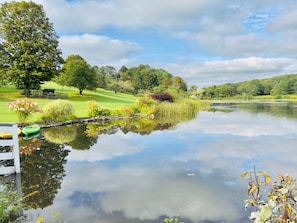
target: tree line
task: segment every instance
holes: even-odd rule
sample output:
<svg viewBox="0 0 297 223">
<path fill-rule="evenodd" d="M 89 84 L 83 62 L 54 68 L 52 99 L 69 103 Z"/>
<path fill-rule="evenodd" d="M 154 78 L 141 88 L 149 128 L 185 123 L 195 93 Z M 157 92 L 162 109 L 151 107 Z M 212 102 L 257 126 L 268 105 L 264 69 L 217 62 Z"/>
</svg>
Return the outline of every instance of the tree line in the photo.
<svg viewBox="0 0 297 223">
<path fill-rule="evenodd" d="M 216 85 L 208 87 L 203 88 L 203 91 L 201 97 L 204 99 L 233 97 L 250 98 L 254 96 L 260 96 L 269 95 L 273 96 L 292 95 L 297 94 L 297 74 L 292 74 L 290 75 L 278 76 L 270 78 L 262 79 L 256 79 L 248 81 L 241 82 L 235 83 L 228 83 L 220 85 Z"/>
<path fill-rule="evenodd" d="M 173 90 L 178 94 L 187 91 L 187 86 L 185 81 L 179 76 L 174 76 L 165 70 L 152 68 L 148 65 L 141 64 L 135 67 L 129 68 L 122 66 L 118 72 L 113 66 L 91 66 L 79 55 L 70 55 L 64 61 L 61 50 L 57 47 L 59 46 L 58 37 L 54 30 L 53 25 L 46 16 L 42 6 L 36 3 L 23 1 L 17 2 L 13 2 L 7 3 L 2 3 L 0 10 L 0 86 L 9 83 L 15 84 L 17 88 L 24 89 L 25 95 L 29 97 L 31 89 L 40 89 L 42 84 L 46 81 L 54 81 L 65 86 L 71 86 L 77 88 L 81 95 L 85 89 L 92 90 L 98 88 L 102 88 L 112 90 L 116 92 L 122 92 L 136 94 L 147 91 L 154 92 L 160 92 L 168 90 Z"/>
<path fill-rule="evenodd" d="M 115 67 L 107 65 L 99 67 L 95 66 L 91 67 L 80 55 L 71 55 L 66 59 L 59 76 L 52 80 L 62 85 L 71 86 L 78 88 L 80 95 L 84 89 L 93 90 L 100 88 L 111 90 L 117 93 L 118 92 L 133 94 L 143 93 L 148 91 L 151 92 L 163 92 L 169 90 L 173 90 L 179 92 L 187 92 L 187 87 L 186 83 L 180 76 L 174 76 L 165 70 L 153 68 L 146 64 L 141 64 L 137 66 L 129 68 L 122 66 L 119 71 Z"/>
</svg>

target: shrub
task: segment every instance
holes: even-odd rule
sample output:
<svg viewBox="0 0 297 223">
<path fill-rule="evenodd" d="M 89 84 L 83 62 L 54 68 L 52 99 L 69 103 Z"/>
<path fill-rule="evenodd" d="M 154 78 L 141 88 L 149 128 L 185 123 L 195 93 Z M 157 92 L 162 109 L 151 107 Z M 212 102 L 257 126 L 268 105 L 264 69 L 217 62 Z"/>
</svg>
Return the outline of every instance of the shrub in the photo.
<svg viewBox="0 0 297 223">
<path fill-rule="evenodd" d="M 120 115 L 124 117 L 131 117 L 137 113 L 138 111 L 138 109 L 136 107 L 132 106 L 126 106 L 124 107 L 114 111 L 113 114 L 116 115 Z"/>
<path fill-rule="evenodd" d="M 96 101 L 89 101 L 87 104 L 88 112 L 88 116 L 93 117 L 110 116 L 111 114 L 111 110 L 106 108 L 104 108 L 100 106 L 99 105 Z"/>
<path fill-rule="evenodd" d="M 157 112 L 158 108 L 157 102 L 150 97 L 151 96 L 145 95 L 141 97 L 140 97 L 138 101 L 135 105 L 140 113 L 140 114 L 144 115 L 148 115 L 155 114 Z"/>
<path fill-rule="evenodd" d="M 99 105 L 96 101 L 88 101 L 87 104 L 87 113 L 89 117 L 96 117 L 96 115 Z"/>
<path fill-rule="evenodd" d="M 9 219 L 10 221 L 12 217 L 17 215 L 20 208 L 20 204 L 19 199 L 17 195 L 16 191 L 11 191 L 9 187 L 6 185 L 0 184 L 0 223 L 9 222 Z"/>
<path fill-rule="evenodd" d="M 162 102 L 164 101 L 173 102 L 173 98 L 169 93 L 165 92 L 160 92 L 162 93 L 157 93 L 152 95 L 152 98 L 155 100 Z"/>
<path fill-rule="evenodd" d="M 264 171 L 256 171 L 255 166 L 253 171 L 247 171 L 242 174 L 241 177 L 245 177 L 250 174 L 250 178 L 248 184 L 248 193 L 249 199 L 245 200 L 245 207 L 251 206 L 254 210 L 251 213 L 250 219 L 254 222 L 289 223 L 297 222 L 297 192 L 296 181 L 291 177 L 293 176 L 287 174 L 283 175 L 279 175 L 276 181 L 272 183 L 270 175 Z M 267 192 L 266 196 L 263 196 L 262 191 Z M 270 188 L 270 190 L 266 191 L 265 188 Z"/>
<path fill-rule="evenodd" d="M 58 99 L 58 100 L 53 101 L 44 106 L 43 111 L 42 119 L 46 121 L 64 121 L 73 119 L 75 117 L 74 112 L 74 107 L 72 102 L 65 100 Z"/>
<path fill-rule="evenodd" d="M 18 100 L 14 102 L 8 103 L 8 108 L 16 113 L 17 116 L 20 123 L 25 123 L 28 118 L 33 115 L 34 112 L 40 112 L 40 111 L 37 104 L 27 100 L 28 99 L 23 99 L 25 100 Z"/>
</svg>

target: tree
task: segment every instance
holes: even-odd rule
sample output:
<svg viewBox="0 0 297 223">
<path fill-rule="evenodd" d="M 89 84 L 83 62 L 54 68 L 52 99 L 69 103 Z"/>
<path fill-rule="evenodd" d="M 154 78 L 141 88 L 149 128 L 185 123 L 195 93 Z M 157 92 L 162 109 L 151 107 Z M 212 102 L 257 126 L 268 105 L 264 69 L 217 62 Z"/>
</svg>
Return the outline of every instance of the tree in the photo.
<svg viewBox="0 0 297 223">
<path fill-rule="evenodd" d="M 64 65 L 63 66 L 61 74 L 55 81 L 58 83 L 63 85 L 75 87 L 79 89 L 79 94 L 82 94 L 84 89 L 95 90 L 98 85 L 97 81 L 96 80 L 96 72 L 95 68 L 92 68 L 81 56 L 77 55 L 71 55 L 67 57 L 67 58 Z"/>
<path fill-rule="evenodd" d="M 131 75 L 130 77 L 127 73 L 128 69 L 126 66 L 122 66 L 120 69 L 119 73 L 120 77 L 120 80 L 125 81 L 131 81 Z"/>
<path fill-rule="evenodd" d="M 185 91 L 185 92 L 187 91 L 187 87 L 186 83 L 181 77 L 177 76 L 176 76 L 172 78 L 172 87 L 177 90 L 180 91 Z"/>
<path fill-rule="evenodd" d="M 120 77 L 118 72 L 117 71 L 114 67 L 110 66 L 106 65 L 108 66 L 104 66 L 104 74 L 107 75 L 112 79 L 116 79 L 116 80 Z"/>
<path fill-rule="evenodd" d="M 107 87 L 107 79 L 105 74 L 100 71 L 101 69 L 98 68 L 100 67 L 95 66 L 93 67 L 96 73 L 96 77 L 98 86 L 100 88 L 106 89 Z"/>
<path fill-rule="evenodd" d="M 154 72 L 154 70 L 141 70 L 139 75 L 141 76 L 142 86 L 143 89 L 146 90 L 151 90 L 156 86 L 158 85 L 158 81 L 157 76 Z"/>
<path fill-rule="evenodd" d="M 240 83 L 237 87 L 237 92 L 240 94 L 246 94 L 250 96 L 263 95 L 264 93 L 264 87 L 260 82 L 259 80 L 253 80 L 251 81 L 247 81 Z"/>
<path fill-rule="evenodd" d="M 55 32 L 52 24 L 46 16 L 42 6 L 32 2 L 24 2 L 26 1 L 17 2 L 13 1 L 13 2 L 2 4 L 0 11 L 0 58 L 1 82 L 5 77 L 9 81 L 15 84 L 20 88 L 25 89 L 25 95 L 29 97 L 30 89 L 38 89 L 43 81 L 48 81 L 58 74 L 62 62 L 61 51 L 58 47 L 58 37 Z"/>
<path fill-rule="evenodd" d="M 158 80 L 159 85 L 162 85 L 163 88 L 167 88 L 172 84 L 171 81 L 172 77 L 173 79 L 173 75 L 166 71 L 162 69 L 157 69 L 155 73 L 156 73 Z"/>
</svg>

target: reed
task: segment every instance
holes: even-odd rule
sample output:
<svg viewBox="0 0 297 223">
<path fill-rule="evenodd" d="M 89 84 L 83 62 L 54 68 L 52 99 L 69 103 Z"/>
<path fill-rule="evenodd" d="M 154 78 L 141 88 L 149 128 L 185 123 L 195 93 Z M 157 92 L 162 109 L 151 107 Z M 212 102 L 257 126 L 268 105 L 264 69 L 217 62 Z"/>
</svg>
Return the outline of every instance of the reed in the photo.
<svg viewBox="0 0 297 223">
<path fill-rule="evenodd" d="M 161 123 L 167 120 L 168 121 L 173 121 L 175 122 L 189 120 L 195 118 L 197 114 L 199 111 L 207 108 L 209 104 L 210 103 L 205 101 L 187 100 L 183 100 L 185 101 L 174 102 L 176 103 L 163 102 L 159 104 L 157 113 L 156 114 L 155 118 L 159 120 Z"/>
</svg>

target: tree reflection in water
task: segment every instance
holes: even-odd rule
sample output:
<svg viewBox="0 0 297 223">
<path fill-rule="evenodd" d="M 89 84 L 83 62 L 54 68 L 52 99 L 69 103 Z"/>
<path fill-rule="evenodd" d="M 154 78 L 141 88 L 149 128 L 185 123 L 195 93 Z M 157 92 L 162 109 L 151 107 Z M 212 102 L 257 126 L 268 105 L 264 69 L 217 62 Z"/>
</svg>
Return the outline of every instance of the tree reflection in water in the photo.
<svg viewBox="0 0 297 223">
<path fill-rule="evenodd" d="M 97 141 L 98 135 L 92 136 L 88 136 L 86 133 L 86 125 L 84 124 L 85 125 L 80 125 L 76 126 L 77 137 L 72 141 L 68 143 L 73 149 L 82 150 L 87 150 L 91 148 Z"/>
<path fill-rule="evenodd" d="M 62 181 L 65 174 L 64 165 L 67 161 L 66 158 L 70 150 L 65 150 L 63 145 L 54 144 L 47 141 L 43 141 L 41 145 L 39 150 L 33 152 L 29 155 L 22 155 L 21 158 L 22 191 L 24 198 L 24 209 L 29 209 L 33 207 L 36 208 L 44 208 L 52 204 L 55 196 L 61 186 Z"/>
<path fill-rule="evenodd" d="M 65 174 L 64 165 L 67 161 L 66 157 L 70 151 L 64 148 L 68 144 L 72 149 L 83 150 L 88 150 L 95 144 L 96 144 L 100 134 L 115 134 L 119 129 L 124 133 L 133 132 L 141 135 L 145 135 L 149 134 L 155 130 L 163 130 L 173 128 L 180 120 L 169 121 L 165 122 L 157 119 L 127 119 L 125 120 L 117 120 L 101 123 L 91 123 L 74 126 L 66 126 L 47 129 L 42 130 L 43 139 L 40 145 L 40 149 L 21 155 L 22 191 L 24 198 L 24 209 L 37 208 L 44 208 L 53 204 L 53 201 L 57 193 L 61 186 L 62 181 Z M 188 117 L 188 121 L 194 117 Z M 185 117 L 182 117 L 183 121 L 185 121 Z"/>
</svg>

